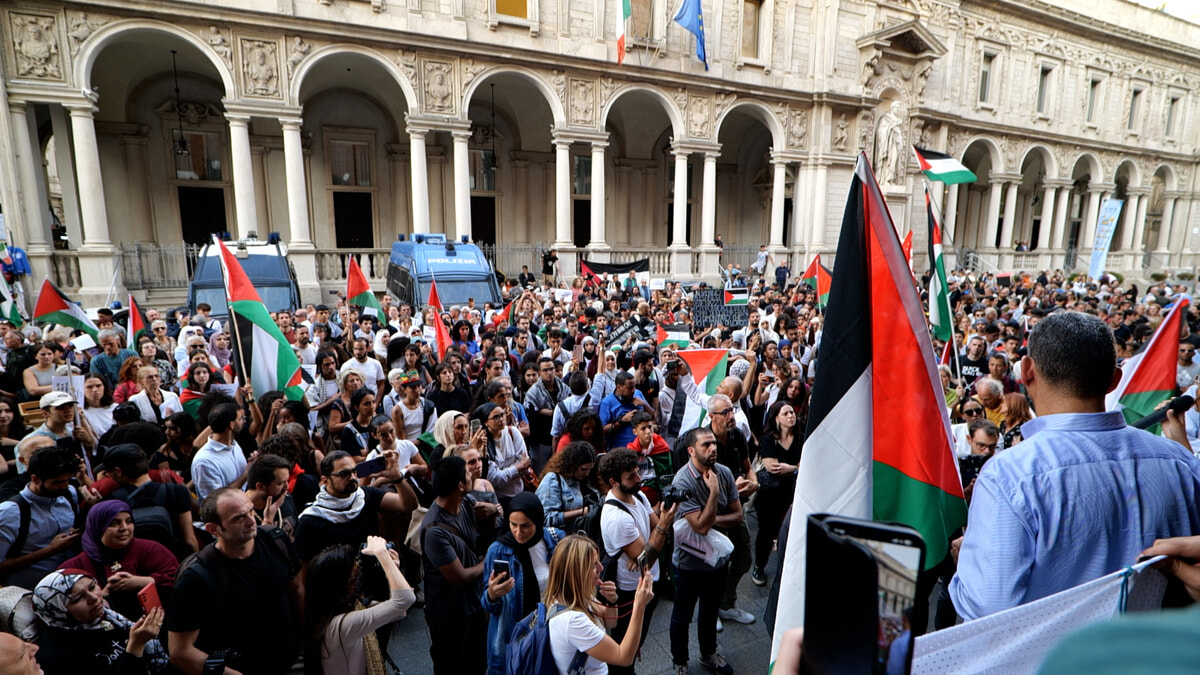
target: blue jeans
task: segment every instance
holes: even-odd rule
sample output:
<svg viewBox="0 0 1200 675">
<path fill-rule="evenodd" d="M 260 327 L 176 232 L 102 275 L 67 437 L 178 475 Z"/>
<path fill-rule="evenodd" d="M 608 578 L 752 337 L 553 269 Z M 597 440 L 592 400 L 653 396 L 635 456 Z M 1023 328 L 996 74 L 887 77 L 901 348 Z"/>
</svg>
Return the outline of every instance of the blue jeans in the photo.
<svg viewBox="0 0 1200 675">
<path fill-rule="evenodd" d="M 717 651 L 716 626 L 719 606 L 725 589 L 728 563 L 712 571 L 696 571 L 677 569 L 675 573 L 676 593 L 670 624 L 670 640 L 672 657 L 675 665 L 687 665 L 690 660 L 688 634 L 695 606 L 699 602 L 697 634 L 701 656 L 710 656 Z"/>
</svg>

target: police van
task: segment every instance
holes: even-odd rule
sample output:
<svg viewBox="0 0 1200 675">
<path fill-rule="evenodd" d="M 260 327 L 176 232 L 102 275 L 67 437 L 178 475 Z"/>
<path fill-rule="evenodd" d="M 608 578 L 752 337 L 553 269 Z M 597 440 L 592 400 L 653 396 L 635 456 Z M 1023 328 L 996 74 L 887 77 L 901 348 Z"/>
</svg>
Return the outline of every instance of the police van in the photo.
<svg viewBox="0 0 1200 675">
<path fill-rule="evenodd" d="M 501 302 L 500 290 L 492 266 L 477 246 L 468 242 L 465 235 L 459 243 L 441 234 L 413 234 L 410 239 L 401 233 L 392 246 L 387 273 L 387 291 L 397 301 L 419 308 L 428 304 L 431 282 L 435 280 L 439 298 L 443 306 L 464 305 L 473 298 L 479 308 L 486 302 L 498 307 Z"/>
<path fill-rule="evenodd" d="M 286 311 L 291 313 L 300 306 L 300 294 L 294 271 L 287 257 L 287 246 L 281 242 L 277 233 L 271 233 L 267 241 L 258 240 L 251 232 L 247 238 L 234 242 L 225 242 L 238 261 L 269 311 L 274 312 Z M 211 316 L 224 317 L 228 315 L 220 261 L 220 248 L 212 244 L 206 244 L 200 251 L 191 283 L 188 289 L 188 307 L 194 313 L 198 304 L 206 303 L 212 307 Z"/>
</svg>

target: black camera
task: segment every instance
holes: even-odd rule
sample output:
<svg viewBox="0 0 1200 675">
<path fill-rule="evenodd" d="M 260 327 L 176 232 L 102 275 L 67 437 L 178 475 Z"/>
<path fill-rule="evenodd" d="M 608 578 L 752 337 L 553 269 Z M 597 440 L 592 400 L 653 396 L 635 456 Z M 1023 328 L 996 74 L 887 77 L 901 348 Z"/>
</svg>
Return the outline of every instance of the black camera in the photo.
<svg viewBox="0 0 1200 675">
<path fill-rule="evenodd" d="M 962 482 L 964 488 L 970 484 L 979 474 L 983 466 L 993 455 L 989 454 L 972 454 L 959 460 L 959 465 Z"/>
<path fill-rule="evenodd" d="M 390 596 L 390 588 L 387 578 L 379 561 L 375 556 L 364 552 L 366 545 L 365 543 L 360 547 L 359 558 L 359 573 L 357 587 L 358 593 L 361 598 L 382 602 L 387 600 Z M 395 545 L 388 541 L 386 549 L 395 550 Z"/>
<path fill-rule="evenodd" d="M 231 665 L 235 665 L 240 655 L 236 650 L 229 649 L 227 650 L 218 650 L 211 653 L 205 661 L 202 671 L 203 675 L 223 675 L 227 666 Z"/>
<path fill-rule="evenodd" d="M 673 504 L 682 502 L 691 499 L 693 495 L 692 491 L 674 484 L 670 484 L 663 488 L 660 494 L 660 498 L 664 509 L 669 509 Z"/>
</svg>

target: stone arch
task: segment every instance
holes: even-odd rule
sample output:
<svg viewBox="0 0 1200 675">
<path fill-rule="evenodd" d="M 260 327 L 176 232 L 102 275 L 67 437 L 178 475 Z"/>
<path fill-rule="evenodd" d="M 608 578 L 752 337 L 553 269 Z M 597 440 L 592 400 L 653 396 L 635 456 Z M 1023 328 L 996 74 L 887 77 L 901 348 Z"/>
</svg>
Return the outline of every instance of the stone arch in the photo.
<svg viewBox="0 0 1200 675">
<path fill-rule="evenodd" d="M 602 107 L 599 123 L 602 129 L 607 128 L 608 118 L 611 111 L 618 99 L 627 94 L 636 93 L 644 93 L 658 101 L 662 106 L 670 121 L 672 133 L 675 138 L 681 138 L 685 128 L 683 122 L 683 114 L 672 99 L 658 88 L 643 84 L 626 84 L 615 90 Z"/>
<path fill-rule="evenodd" d="M 1089 152 L 1082 152 L 1077 154 L 1071 163 L 1072 170 L 1071 179 L 1083 178 L 1078 170 L 1081 165 L 1086 169 L 1085 173 L 1090 177 L 1090 182 L 1102 182 L 1102 167 L 1098 158 L 1093 154 Z"/>
<path fill-rule="evenodd" d="M 132 19 L 110 23 L 97 30 L 82 43 L 74 64 L 74 80 L 86 93 L 92 90 L 92 70 L 98 56 L 112 43 L 132 33 L 143 32 L 156 32 L 168 34 L 183 40 L 193 46 L 208 60 L 219 75 L 226 97 L 234 97 L 237 92 L 232 73 L 221 58 L 206 41 L 189 31 L 175 25 L 160 21 L 141 19 Z"/>
<path fill-rule="evenodd" d="M 778 151 L 786 150 L 786 138 L 781 122 L 770 107 L 764 102 L 753 100 L 741 100 L 732 104 L 720 114 L 715 123 L 713 137 L 719 139 L 722 125 L 731 113 L 735 111 L 742 111 L 764 124 L 771 133 L 773 148 Z"/>
<path fill-rule="evenodd" d="M 1026 160 L 1035 154 L 1040 155 L 1045 170 L 1046 178 L 1054 178 L 1058 177 L 1059 168 L 1055 156 L 1047 146 L 1040 144 L 1034 144 L 1027 149 L 1018 166 L 1025 166 Z"/>
<path fill-rule="evenodd" d="M 960 160 L 966 163 L 966 156 L 969 151 L 978 144 L 986 149 L 992 172 L 999 173 L 1005 172 L 1003 154 L 997 142 L 988 136 L 978 135 L 966 139 L 960 154 Z"/>
<path fill-rule="evenodd" d="M 1160 177 L 1163 183 L 1164 190 L 1169 192 L 1177 190 L 1178 178 L 1174 169 L 1169 165 L 1164 163 L 1156 167 L 1153 176 Z"/>
<path fill-rule="evenodd" d="M 397 65 L 375 50 L 357 45 L 338 43 L 316 49 L 297 65 L 290 82 L 288 97 L 290 102 L 299 105 L 302 88 L 306 77 L 318 63 L 329 57 L 347 54 L 362 56 L 374 62 L 391 75 L 403 93 L 408 104 L 410 113 L 417 113 L 417 98 L 414 85 Z"/>
<path fill-rule="evenodd" d="M 565 128 L 568 122 L 563 102 L 551 84 L 540 74 L 530 69 L 510 66 L 493 66 L 477 74 L 462 93 L 462 103 L 459 110 L 466 110 L 477 89 L 486 81 L 495 76 L 503 74 L 512 74 L 528 80 L 543 96 L 552 113 L 555 128 Z"/>
<path fill-rule="evenodd" d="M 1128 187 L 1133 188 L 1143 186 L 1142 174 L 1141 170 L 1136 161 L 1131 158 L 1126 158 L 1119 162 L 1112 172 L 1112 182 L 1116 182 L 1123 169 L 1128 180 Z"/>
</svg>

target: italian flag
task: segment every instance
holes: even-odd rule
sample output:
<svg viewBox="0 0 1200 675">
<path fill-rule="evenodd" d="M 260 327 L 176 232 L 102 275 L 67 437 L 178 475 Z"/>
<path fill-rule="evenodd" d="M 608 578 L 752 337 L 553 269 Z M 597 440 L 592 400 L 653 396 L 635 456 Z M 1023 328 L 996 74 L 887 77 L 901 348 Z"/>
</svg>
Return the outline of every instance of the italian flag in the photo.
<svg viewBox="0 0 1200 675">
<path fill-rule="evenodd" d="M 617 55 L 618 65 L 622 65 L 626 52 L 626 25 L 632 14 L 631 0 L 617 0 L 618 14 L 616 18 L 617 28 Z"/>
<path fill-rule="evenodd" d="M 946 184 L 954 184 L 976 182 L 977 176 L 956 159 L 950 156 L 936 151 L 920 148 L 914 145 L 913 148 L 916 154 L 920 168 L 929 180 L 942 182 Z"/>
<path fill-rule="evenodd" d="M 953 314 L 950 307 L 947 278 L 944 260 L 944 253 L 941 236 L 941 229 L 933 211 L 930 193 L 928 186 L 925 191 L 928 221 L 930 231 L 929 240 L 931 271 L 928 290 L 929 306 L 929 320 L 934 337 L 951 344 L 953 336 Z"/>
<path fill-rule="evenodd" d="M 302 371 L 298 358 L 278 327 L 236 258 L 219 238 L 214 235 L 214 242 L 220 247 L 222 267 L 233 336 L 234 358 L 232 362 L 238 371 L 242 384 L 252 383 L 255 397 L 277 390 L 282 391 L 288 400 L 300 400 L 304 394 Z"/>
<path fill-rule="evenodd" d="M 6 319 L 12 323 L 14 327 L 20 328 L 24 324 L 24 320 L 21 314 L 11 288 L 9 284 L 6 280 L 0 279 L 0 319 Z"/>
<path fill-rule="evenodd" d="M 728 349 L 691 349 L 678 351 L 678 356 L 686 362 L 694 382 L 701 391 L 710 396 L 717 393 L 717 387 L 726 376 L 728 371 Z M 681 433 L 686 430 L 703 425 L 706 411 L 700 410 L 695 423 L 681 427 Z M 685 415 L 685 421 L 690 421 L 690 415 Z M 680 396 L 683 392 L 677 390 L 676 396 Z"/>
<path fill-rule="evenodd" d="M 127 348 L 138 354 L 137 344 L 141 336 L 150 336 L 150 332 L 147 320 L 144 313 L 138 305 L 133 295 L 129 294 L 129 313 L 127 319 Z"/>
<path fill-rule="evenodd" d="M 1180 331 L 1182 318 L 1189 303 L 1186 298 L 1181 297 L 1155 332 L 1144 351 L 1126 360 L 1122 365 L 1122 377 L 1118 386 L 1106 396 L 1106 407 L 1110 410 L 1121 410 L 1127 423 L 1131 424 L 1152 413 L 1158 404 L 1171 397 L 1175 390 Z M 1161 433 L 1161 424 L 1150 428 L 1154 433 Z"/>
<path fill-rule="evenodd" d="M 691 343 L 690 329 L 687 324 L 673 324 L 669 325 L 659 324 L 657 328 L 656 341 L 659 348 L 669 345 L 682 348 L 686 348 Z"/>
<path fill-rule="evenodd" d="M 771 662 L 775 660 L 784 631 L 804 624 L 807 517 L 814 513 L 826 513 L 905 524 L 920 532 L 927 548 L 926 570 L 940 564 L 948 553 L 949 536 L 966 523 L 967 509 L 954 456 L 949 420 L 921 299 L 911 278 L 891 216 L 864 154 L 860 153 L 847 201 L 837 253 L 838 271 L 830 291 L 830 302 L 837 310 L 829 313 L 820 343 L 821 363 L 813 389 L 803 459 L 800 463 L 790 526 L 791 537 L 785 555 Z M 895 402 L 905 401 L 905 431 L 896 433 Z M 926 621 L 926 612 L 917 607 L 915 623 Z M 872 377 L 876 361 L 887 377 Z"/>
<path fill-rule="evenodd" d="M 0 261 L 7 265 L 13 265 L 13 260 L 5 241 L 0 241 Z"/>
<path fill-rule="evenodd" d="M 56 285 L 46 278 L 41 289 L 35 306 L 33 320 L 58 324 L 73 329 L 78 329 L 87 333 L 94 339 L 98 339 L 98 329 L 81 308 L 58 289 Z"/>
<path fill-rule="evenodd" d="M 382 307 L 374 294 L 357 260 L 351 255 L 347 276 L 347 302 L 362 307 L 362 315 L 381 317 Z"/>
<path fill-rule="evenodd" d="M 830 290 L 832 283 L 832 274 L 830 270 L 822 265 L 820 261 L 820 254 L 817 254 L 806 270 L 800 281 L 818 292 L 818 305 L 827 305 L 829 301 Z"/>
</svg>

